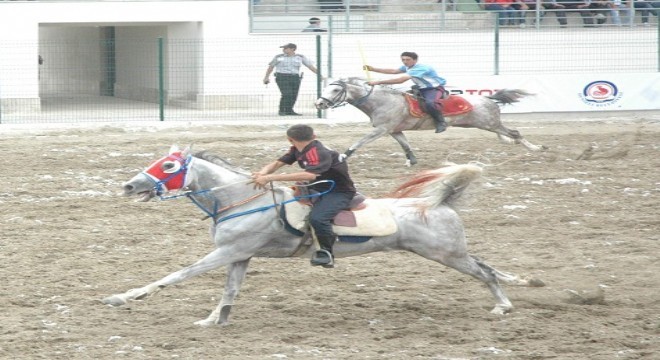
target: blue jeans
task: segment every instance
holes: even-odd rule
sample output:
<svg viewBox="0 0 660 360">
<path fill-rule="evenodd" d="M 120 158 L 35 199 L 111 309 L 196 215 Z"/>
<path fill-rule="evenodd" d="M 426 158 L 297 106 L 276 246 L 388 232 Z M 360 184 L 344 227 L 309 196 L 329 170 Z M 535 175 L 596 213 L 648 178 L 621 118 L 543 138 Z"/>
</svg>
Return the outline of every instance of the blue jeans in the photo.
<svg viewBox="0 0 660 360">
<path fill-rule="evenodd" d="M 445 121 L 442 115 L 435 107 L 435 102 L 436 96 L 439 90 L 435 88 L 426 88 L 420 89 L 420 93 L 424 98 L 425 106 L 425 110 L 436 122 L 436 123 Z"/>
<path fill-rule="evenodd" d="M 314 229 L 317 236 L 335 236 L 335 235 L 332 229 L 332 220 L 340 211 L 346 209 L 355 195 L 355 193 L 349 192 L 337 192 L 333 191 L 320 197 L 313 205 L 310 215 L 310 224 Z"/>
</svg>

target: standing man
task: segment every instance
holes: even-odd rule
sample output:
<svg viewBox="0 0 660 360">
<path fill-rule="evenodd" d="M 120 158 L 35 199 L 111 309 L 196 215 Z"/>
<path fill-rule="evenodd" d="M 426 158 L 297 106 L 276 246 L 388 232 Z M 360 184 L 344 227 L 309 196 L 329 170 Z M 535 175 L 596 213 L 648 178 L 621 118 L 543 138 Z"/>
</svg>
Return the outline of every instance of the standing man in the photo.
<svg viewBox="0 0 660 360">
<path fill-rule="evenodd" d="M 445 93 L 444 85 L 447 83 L 445 79 L 437 75 L 436 71 L 430 66 L 417 63 L 418 55 L 414 52 L 402 52 L 401 57 L 404 66 L 394 69 L 376 68 L 368 65 L 364 65 L 364 70 L 387 74 L 400 74 L 404 73 L 405 75 L 395 78 L 386 80 L 368 81 L 368 85 L 393 84 L 398 84 L 403 83 L 408 80 L 412 80 L 415 85 L 419 87 L 420 92 L 424 98 L 425 110 L 435 121 L 436 133 L 440 133 L 446 130 L 447 125 L 441 112 L 435 108 L 435 103 L 436 95 L 440 92 Z"/>
<path fill-rule="evenodd" d="M 312 266 L 334 267 L 334 259 L 332 249 L 337 237 L 332 228 L 332 220 L 340 211 L 348 207 L 356 192 L 353 182 L 349 174 L 347 161 L 340 162 L 338 152 L 324 146 L 316 137 L 312 128 L 308 125 L 298 124 L 290 127 L 286 133 L 289 141 L 292 145 L 288 152 L 275 161 L 265 166 L 258 172 L 251 174 L 255 186 L 263 188 L 271 181 L 300 181 L 311 182 L 323 180 L 332 180 L 335 184 L 331 191 L 319 197 L 315 198 L 309 219 L 312 228 L 320 246 L 320 250 L 316 251 L 311 260 Z M 284 165 L 291 165 L 298 161 L 298 165 L 304 170 L 298 172 L 283 174 L 272 174 Z M 321 193 L 327 191 L 332 186 L 327 183 L 312 185 L 309 189 Z"/>
<path fill-rule="evenodd" d="M 301 65 L 304 65 L 317 75 L 318 71 L 309 59 L 303 55 L 295 53 L 297 47 L 294 43 L 289 43 L 279 47 L 283 49 L 283 54 L 276 55 L 270 62 L 265 76 L 263 80 L 264 85 L 270 82 L 269 76 L 275 69 L 275 75 L 276 83 L 281 93 L 281 97 L 279 105 L 279 116 L 294 115 L 301 116 L 292 109 L 296 102 L 302 77 L 299 73 Z"/>
<path fill-rule="evenodd" d="M 313 17 L 309 19 L 309 25 L 301 31 L 304 32 L 327 32 L 327 29 L 321 28 L 321 20 L 317 17 Z"/>
</svg>

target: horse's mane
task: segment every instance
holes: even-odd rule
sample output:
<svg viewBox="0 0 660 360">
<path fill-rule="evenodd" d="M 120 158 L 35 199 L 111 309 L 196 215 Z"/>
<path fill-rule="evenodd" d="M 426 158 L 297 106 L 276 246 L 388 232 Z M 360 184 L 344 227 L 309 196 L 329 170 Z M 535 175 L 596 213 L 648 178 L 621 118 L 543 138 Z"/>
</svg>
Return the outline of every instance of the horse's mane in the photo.
<svg viewBox="0 0 660 360">
<path fill-rule="evenodd" d="M 192 154 L 192 156 L 205 160 L 222 167 L 233 172 L 241 175 L 250 176 L 249 172 L 244 170 L 239 167 L 235 166 L 223 158 L 219 156 L 210 153 L 206 150 L 202 150 Z"/>
<path fill-rule="evenodd" d="M 480 177 L 482 172 L 482 168 L 473 164 L 465 164 L 461 165 L 451 164 L 447 166 L 433 170 L 424 171 L 417 174 L 394 190 L 388 197 L 397 198 L 423 198 L 428 207 L 435 207 L 441 205 L 445 205 L 452 206 L 461 196 L 470 183 Z"/>
</svg>

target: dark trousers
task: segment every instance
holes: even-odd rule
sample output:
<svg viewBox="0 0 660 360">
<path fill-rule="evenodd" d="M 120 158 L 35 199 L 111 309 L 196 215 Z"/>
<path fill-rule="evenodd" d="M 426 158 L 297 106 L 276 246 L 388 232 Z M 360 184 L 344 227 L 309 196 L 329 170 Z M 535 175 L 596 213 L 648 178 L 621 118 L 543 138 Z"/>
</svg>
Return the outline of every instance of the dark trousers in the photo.
<svg viewBox="0 0 660 360">
<path fill-rule="evenodd" d="M 276 83 L 281 93 L 281 96 L 279 106 L 279 113 L 289 113 L 293 112 L 293 107 L 296 103 L 301 81 L 299 75 L 295 74 L 285 74 L 277 73 L 275 75 L 276 79 Z"/>
<path fill-rule="evenodd" d="M 312 208 L 310 215 L 310 224 L 313 228 L 317 237 L 326 236 L 335 236 L 335 235 L 332 229 L 332 220 L 340 211 L 347 208 L 355 194 L 351 192 L 335 192 L 333 191 L 318 198 Z"/>
<path fill-rule="evenodd" d="M 425 111 L 434 119 L 436 123 L 440 123 L 444 122 L 444 117 L 441 112 L 438 111 L 435 106 L 435 100 L 439 91 L 441 90 L 434 88 L 427 88 L 419 90 L 424 99 L 424 103 Z"/>
</svg>

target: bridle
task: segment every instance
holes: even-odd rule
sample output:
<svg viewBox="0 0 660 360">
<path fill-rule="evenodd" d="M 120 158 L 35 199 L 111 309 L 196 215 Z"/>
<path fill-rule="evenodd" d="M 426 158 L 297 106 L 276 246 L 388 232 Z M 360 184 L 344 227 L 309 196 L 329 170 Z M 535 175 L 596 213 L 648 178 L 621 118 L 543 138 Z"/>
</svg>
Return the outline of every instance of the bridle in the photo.
<svg viewBox="0 0 660 360">
<path fill-rule="evenodd" d="M 264 191 L 229 205 L 222 206 L 218 200 L 214 198 L 212 210 L 203 205 L 194 195 L 202 195 L 210 193 L 235 184 L 243 184 L 252 181 L 251 179 L 209 189 L 205 189 L 194 191 L 185 191 L 178 194 L 165 196 L 164 194 L 170 191 L 182 190 L 189 185 L 188 171 L 192 164 L 193 156 L 189 155 L 184 158 L 180 152 L 175 152 L 156 161 L 141 173 L 154 183 L 153 189 L 156 195 L 162 200 L 168 200 L 186 196 L 207 215 L 207 217 L 216 219 L 219 214 L 231 209 L 250 202 L 261 196 L 269 192 Z"/>
<path fill-rule="evenodd" d="M 160 197 L 165 193 L 169 191 L 178 190 L 185 188 L 189 182 L 187 175 L 188 169 L 192 161 L 192 157 L 190 154 L 184 158 L 181 152 L 174 152 L 156 161 L 141 173 L 154 183 L 154 190 L 156 195 Z"/>
<path fill-rule="evenodd" d="M 347 103 L 357 107 L 358 106 L 365 102 L 372 93 L 374 88 L 372 85 L 366 95 L 363 96 L 352 102 L 348 100 L 347 85 L 346 81 L 335 81 L 328 85 L 331 86 L 338 86 L 342 89 L 331 99 L 329 99 L 321 96 L 320 99 L 321 99 L 328 103 L 330 108 L 334 108 L 345 105 Z"/>
</svg>

